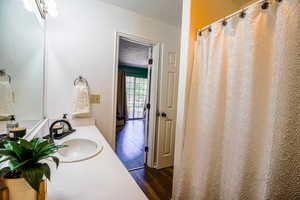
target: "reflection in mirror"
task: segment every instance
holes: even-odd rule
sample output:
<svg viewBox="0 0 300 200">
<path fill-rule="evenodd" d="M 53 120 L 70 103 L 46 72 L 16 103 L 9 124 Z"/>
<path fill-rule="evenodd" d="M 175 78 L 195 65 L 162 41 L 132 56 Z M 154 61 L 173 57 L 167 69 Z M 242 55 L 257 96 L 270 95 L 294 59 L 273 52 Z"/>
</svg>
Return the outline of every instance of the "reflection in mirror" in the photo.
<svg viewBox="0 0 300 200">
<path fill-rule="evenodd" d="M 27 132 L 37 124 L 43 117 L 43 104 L 44 72 L 44 22 L 40 14 L 37 6 L 35 0 L 0 0 L 0 86 L 0 133 L 7 132 L 7 126 L 10 122 L 9 120 L 11 115 L 14 115 L 20 127 L 25 127 Z"/>
</svg>

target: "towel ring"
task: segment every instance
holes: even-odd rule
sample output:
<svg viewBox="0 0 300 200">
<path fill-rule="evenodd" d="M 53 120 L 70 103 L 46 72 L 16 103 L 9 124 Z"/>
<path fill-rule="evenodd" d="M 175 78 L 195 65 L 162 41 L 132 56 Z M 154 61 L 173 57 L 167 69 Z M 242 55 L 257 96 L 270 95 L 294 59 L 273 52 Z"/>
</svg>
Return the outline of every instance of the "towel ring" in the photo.
<svg viewBox="0 0 300 200">
<path fill-rule="evenodd" d="M 81 76 L 80 76 L 74 80 L 74 86 L 76 86 L 78 82 L 85 82 L 88 87 L 88 81 L 84 78 Z"/>
<path fill-rule="evenodd" d="M 6 74 L 5 70 L 0 70 L 0 76 L 7 77 L 8 81 L 9 81 L 10 84 L 11 82 L 11 76 L 7 74 Z"/>
</svg>

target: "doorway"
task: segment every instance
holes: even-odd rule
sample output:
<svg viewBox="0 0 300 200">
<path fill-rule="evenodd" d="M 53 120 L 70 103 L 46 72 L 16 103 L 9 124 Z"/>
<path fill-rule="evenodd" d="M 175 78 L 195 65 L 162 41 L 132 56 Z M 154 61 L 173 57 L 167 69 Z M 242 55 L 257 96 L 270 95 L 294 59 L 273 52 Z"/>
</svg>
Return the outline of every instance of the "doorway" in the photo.
<svg viewBox="0 0 300 200">
<path fill-rule="evenodd" d="M 115 148 L 118 156 L 141 188 L 150 199 L 157 199 L 161 195 L 165 199 L 170 199 L 171 191 L 171 187 L 166 187 L 166 185 L 171 186 L 172 182 L 175 132 L 178 79 L 178 59 L 176 50 L 158 42 L 127 34 L 116 32 L 115 70 L 114 111 L 113 126 L 116 142 Z M 144 53 L 143 65 L 131 64 L 128 58 L 139 58 L 142 51 L 129 51 L 131 45 L 135 46 L 138 45 L 149 50 L 148 54 Z M 123 43 L 128 43 L 126 48 L 122 47 Z M 123 110 L 116 105 L 121 103 Z M 123 53 L 127 59 L 122 59 Z M 144 91 L 145 85 L 147 85 L 146 92 Z M 121 113 L 127 113 L 127 115 L 121 115 Z"/>
<path fill-rule="evenodd" d="M 154 152 L 150 152 L 149 150 L 155 151 L 151 146 L 155 132 L 153 127 L 155 127 L 156 112 L 156 101 L 153 107 L 150 106 L 152 101 L 156 100 L 158 67 L 153 71 L 153 61 L 154 51 L 158 51 L 160 51 L 157 44 L 155 49 L 155 44 L 138 38 L 127 37 L 123 35 L 119 35 L 118 38 L 117 66 L 116 111 L 116 121 L 115 125 L 116 135 L 116 153 L 125 166 L 130 171 L 140 169 L 147 165 L 151 167 L 152 161 L 152 156 L 154 156 Z M 159 56 L 159 52 L 155 53 Z"/>
</svg>

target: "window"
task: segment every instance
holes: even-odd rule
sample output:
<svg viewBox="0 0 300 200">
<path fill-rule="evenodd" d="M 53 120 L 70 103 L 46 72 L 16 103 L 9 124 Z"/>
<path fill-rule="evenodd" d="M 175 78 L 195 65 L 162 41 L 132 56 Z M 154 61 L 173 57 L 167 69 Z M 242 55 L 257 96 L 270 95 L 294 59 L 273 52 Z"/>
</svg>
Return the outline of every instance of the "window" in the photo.
<svg viewBox="0 0 300 200">
<path fill-rule="evenodd" d="M 128 117 L 130 119 L 139 119 L 144 118 L 144 110 L 147 93 L 147 79 L 143 78 L 139 78 L 131 76 L 126 76 L 126 87 L 127 97 Z"/>
</svg>

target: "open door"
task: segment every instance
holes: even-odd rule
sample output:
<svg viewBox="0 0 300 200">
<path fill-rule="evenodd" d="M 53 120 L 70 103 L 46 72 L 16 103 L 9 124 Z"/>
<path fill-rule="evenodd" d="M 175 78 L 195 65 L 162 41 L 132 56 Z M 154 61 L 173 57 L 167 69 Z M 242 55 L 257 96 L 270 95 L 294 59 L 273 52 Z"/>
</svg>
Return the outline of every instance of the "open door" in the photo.
<svg viewBox="0 0 300 200">
<path fill-rule="evenodd" d="M 173 166 L 174 157 L 175 133 L 176 122 L 177 106 L 178 76 L 178 72 L 177 57 L 176 53 L 170 52 L 167 54 L 168 58 L 168 63 L 163 66 L 161 70 L 160 77 L 160 83 L 158 103 L 159 106 L 157 116 L 158 116 L 157 123 L 157 140 L 156 163 L 156 168 L 159 169 Z"/>
<path fill-rule="evenodd" d="M 153 46 L 153 47 L 149 53 L 149 57 L 148 78 L 148 82 L 149 94 L 147 100 L 148 100 L 147 105 L 146 120 L 145 128 L 146 126 L 145 134 L 146 132 L 145 143 L 145 157 L 146 163 L 149 167 L 154 168 L 155 154 L 155 147 L 156 127 L 157 109 L 157 105 L 158 77 L 159 72 L 160 52 L 160 44 L 158 43 Z"/>
<path fill-rule="evenodd" d="M 149 143 L 148 145 L 149 139 L 149 127 L 150 111 L 151 105 L 150 101 L 151 101 L 150 97 L 151 93 L 151 70 L 153 63 L 152 53 L 153 51 L 153 47 L 151 47 L 150 49 L 149 47 L 148 61 L 148 65 L 147 90 L 146 104 L 145 123 L 145 127 L 144 125 L 145 131 L 144 129 L 145 137 L 145 146 L 144 159 L 144 163 L 148 164 L 149 165 L 147 162 L 148 161 Z"/>
</svg>

